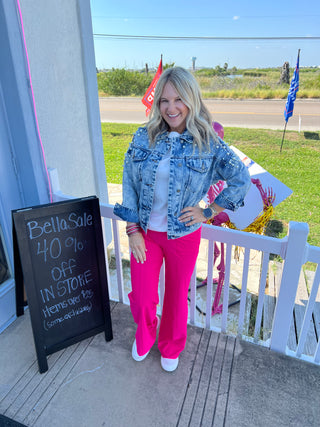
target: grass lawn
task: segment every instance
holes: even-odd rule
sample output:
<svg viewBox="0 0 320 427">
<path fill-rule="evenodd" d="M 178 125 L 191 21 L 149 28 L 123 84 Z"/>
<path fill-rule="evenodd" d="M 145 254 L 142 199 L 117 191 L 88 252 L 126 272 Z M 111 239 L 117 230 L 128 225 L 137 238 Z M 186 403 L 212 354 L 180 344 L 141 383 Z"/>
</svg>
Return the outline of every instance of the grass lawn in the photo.
<svg viewBox="0 0 320 427">
<path fill-rule="evenodd" d="M 313 245 L 320 246 L 320 132 L 302 132 L 286 131 L 282 152 L 280 154 L 280 148 L 283 131 L 231 128 L 225 129 L 225 142 L 235 146 L 294 191 L 292 195 L 275 208 L 274 219 L 282 222 L 284 229 L 280 237 L 286 234 L 289 221 L 308 222 L 310 231 L 308 242 Z M 139 124 L 126 124 L 102 123 L 102 132 L 107 179 L 109 183 L 122 183 L 122 169 L 125 153 L 132 138 L 132 134 L 138 128 Z"/>
</svg>

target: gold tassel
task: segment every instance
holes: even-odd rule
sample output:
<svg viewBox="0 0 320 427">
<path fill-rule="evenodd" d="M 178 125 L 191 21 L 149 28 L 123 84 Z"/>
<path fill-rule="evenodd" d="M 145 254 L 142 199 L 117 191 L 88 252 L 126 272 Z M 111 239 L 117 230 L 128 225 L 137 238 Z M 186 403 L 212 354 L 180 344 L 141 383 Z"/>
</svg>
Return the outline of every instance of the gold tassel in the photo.
<svg viewBox="0 0 320 427">
<path fill-rule="evenodd" d="M 254 221 L 241 231 L 254 233 L 262 235 L 264 234 L 266 227 L 271 218 L 273 214 L 274 210 L 273 206 L 270 204 L 265 204 L 264 208 L 262 213 L 258 215 Z M 234 252 L 235 259 L 239 262 L 240 256 L 240 248 L 236 245 Z M 225 226 L 231 229 L 238 230 L 238 229 L 230 220 L 224 223 Z"/>
<path fill-rule="evenodd" d="M 273 216 L 274 209 L 272 205 L 270 205 L 265 208 L 264 208 L 263 212 L 259 215 L 257 217 L 254 221 L 241 231 L 256 233 L 257 234 L 264 234 L 267 224 L 271 218 L 272 214 Z M 224 223 L 228 228 L 229 228 L 233 229 L 238 230 L 238 229 L 230 220 Z"/>
</svg>

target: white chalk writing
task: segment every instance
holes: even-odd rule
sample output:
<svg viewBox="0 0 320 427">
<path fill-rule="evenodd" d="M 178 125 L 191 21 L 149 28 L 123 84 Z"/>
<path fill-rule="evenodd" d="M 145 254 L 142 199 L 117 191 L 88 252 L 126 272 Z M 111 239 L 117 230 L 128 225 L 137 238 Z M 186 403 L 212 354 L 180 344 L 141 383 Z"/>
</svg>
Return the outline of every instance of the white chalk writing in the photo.
<svg viewBox="0 0 320 427">
<path fill-rule="evenodd" d="M 52 217 L 41 225 L 38 221 L 34 220 L 28 222 L 27 225 L 29 239 L 32 240 L 40 237 L 44 234 L 58 233 L 69 230 L 72 230 L 83 227 L 92 226 L 93 224 L 93 219 L 92 215 L 85 212 L 81 215 L 76 215 L 78 214 L 74 213 L 70 213 L 67 219 L 63 218 L 59 218 L 58 216 Z"/>
</svg>

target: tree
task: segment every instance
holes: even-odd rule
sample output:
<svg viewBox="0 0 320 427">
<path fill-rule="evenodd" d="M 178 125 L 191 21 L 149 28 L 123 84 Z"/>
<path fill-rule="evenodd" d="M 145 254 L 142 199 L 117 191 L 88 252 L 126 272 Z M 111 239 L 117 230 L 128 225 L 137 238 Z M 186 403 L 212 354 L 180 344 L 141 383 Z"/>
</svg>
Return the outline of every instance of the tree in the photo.
<svg viewBox="0 0 320 427">
<path fill-rule="evenodd" d="M 175 66 L 175 65 L 174 61 L 173 63 L 167 63 L 164 65 L 163 66 L 163 70 L 165 70 L 169 68 L 171 68 Z"/>
<path fill-rule="evenodd" d="M 290 75 L 289 66 L 289 62 L 285 62 L 282 67 L 281 72 L 279 83 L 282 84 L 289 84 L 290 82 Z"/>
</svg>

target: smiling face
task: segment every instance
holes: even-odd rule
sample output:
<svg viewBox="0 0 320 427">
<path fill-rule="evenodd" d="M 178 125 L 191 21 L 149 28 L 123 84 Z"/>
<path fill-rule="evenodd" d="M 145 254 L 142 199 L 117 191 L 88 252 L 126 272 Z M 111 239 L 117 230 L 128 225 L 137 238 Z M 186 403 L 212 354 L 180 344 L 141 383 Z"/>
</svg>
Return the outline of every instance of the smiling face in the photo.
<svg viewBox="0 0 320 427">
<path fill-rule="evenodd" d="M 181 98 L 176 90 L 170 82 L 167 82 L 164 87 L 160 99 L 160 112 L 162 117 L 168 125 L 170 131 L 174 131 L 180 133 L 184 131 L 186 127 L 186 119 L 188 115 L 189 111 L 188 107 L 184 104 Z"/>
</svg>

